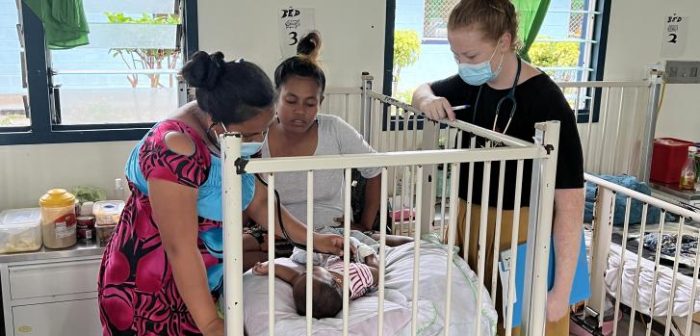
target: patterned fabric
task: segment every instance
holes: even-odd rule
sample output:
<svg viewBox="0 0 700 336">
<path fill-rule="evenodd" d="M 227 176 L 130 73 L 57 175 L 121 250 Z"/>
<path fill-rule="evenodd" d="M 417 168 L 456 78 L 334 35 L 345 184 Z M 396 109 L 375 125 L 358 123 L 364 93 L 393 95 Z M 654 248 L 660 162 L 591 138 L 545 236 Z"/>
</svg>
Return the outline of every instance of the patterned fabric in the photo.
<svg viewBox="0 0 700 336">
<path fill-rule="evenodd" d="M 220 205 L 220 173 L 211 162 L 220 159 L 212 155 L 203 139 L 192 129 L 180 121 L 168 120 L 155 125 L 135 148 L 127 164 L 126 172 L 132 194 L 125 207 L 114 234 L 104 252 L 98 280 L 98 300 L 104 335 L 201 335 L 177 290 L 170 265 L 167 260 L 156 223 L 153 218 L 146 181 L 150 179 L 160 179 L 199 189 L 198 198 L 209 197 L 217 191 Z M 221 228 L 220 215 L 214 219 L 204 217 L 199 212 L 198 227 L 200 238 L 197 243 L 207 270 L 214 300 L 219 297 L 222 261 L 221 247 L 214 243 L 208 243 L 203 236 L 215 241 L 220 241 Z M 179 155 L 167 149 L 164 138 L 168 132 L 178 132 L 186 134 L 195 142 L 195 153 L 190 156 Z M 244 209 L 251 200 L 255 182 L 249 175 L 244 181 Z M 210 190 L 205 193 L 200 192 L 206 188 Z"/>
<path fill-rule="evenodd" d="M 370 269 L 367 265 L 360 263 L 350 263 L 349 266 L 348 274 L 350 282 L 349 286 L 351 299 L 356 299 L 363 296 L 367 291 L 373 287 L 373 277 Z M 334 255 L 328 260 L 327 269 L 338 273 L 343 274 L 344 270 L 344 266 L 343 259 Z"/>
<path fill-rule="evenodd" d="M 646 233 L 643 238 L 643 246 L 650 251 L 655 252 L 660 244 L 660 253 L 674 258 L 676 253 L 677 240 L 678 234 L 663 234 L 659 235 L 659 233 L 654 232 L 652 233 Z M 680 255 L 689 258 L 695 258 L 698 247 L 698 242 L 695 236 L 688 235 L 683 235 L 680 244 Z M 659 240 L 662 242 L 659 244 Z"/>
</svg>

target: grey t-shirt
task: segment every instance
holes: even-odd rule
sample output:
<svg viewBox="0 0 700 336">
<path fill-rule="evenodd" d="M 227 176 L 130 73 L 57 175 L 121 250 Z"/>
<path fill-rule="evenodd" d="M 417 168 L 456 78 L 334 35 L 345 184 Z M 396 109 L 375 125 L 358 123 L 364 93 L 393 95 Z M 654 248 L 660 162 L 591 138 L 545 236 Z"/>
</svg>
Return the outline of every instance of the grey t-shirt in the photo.
<svg viewBox="0 0 700 336">
<path fill-rule="evenodd" d="M 344 211 L 344 174 L 342 170 L 319 170 L 314 172 L 314 224 L 315 230 L 328 226 L 336 226 L 335 218 L 343 217 Z M 360 154 L 375 152 L 355 129 L 339 117 L 320 113 L 317 117 L 318 123 L 318 143 L 314 155 Z M 307 223 L 307 188 L 307 172 L 292 172 L 290 173 L 280 173 L 275 175 L 275 187 L 280 195 L 281 203 L 297 218 L 303 222 Z M 380 168 L 359 169 L 363 177 L 370 178 L 377 176 L 381 172 Z M 269 146 L 265 141 L 262 151 L 262 156 L 266 158 L 270 157 Z"/>
</svg>

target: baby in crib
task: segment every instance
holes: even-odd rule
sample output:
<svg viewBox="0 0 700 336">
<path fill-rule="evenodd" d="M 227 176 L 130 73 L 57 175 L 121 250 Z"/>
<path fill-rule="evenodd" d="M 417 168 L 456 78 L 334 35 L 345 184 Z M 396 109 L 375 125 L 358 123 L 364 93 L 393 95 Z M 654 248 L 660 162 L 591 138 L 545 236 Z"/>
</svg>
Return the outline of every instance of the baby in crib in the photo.
<svg viewBox="0 0 700 336">
<path fill-rule="evenodd" d="M 336 316 L 342 310 L 344 261 L 342 257 L 314 253 L 313 282 L 313 306 L 312 316 L 317 319 Z M 355 260 L 351 260 L 349 267 L 349 293 L 350 299 L 357 299 L 377 287 L 379 268 L 377 253 L 378 244 L 368 236 L 356 237 L 362 233 L 354 231 L 350 238 L 352 255 Z M 275 276 L 291 285 L 293 289 L 293 297 L 298 314 L 306 316 L 306 271 L 293 268 L 283 265 L 275 264 Z M 306 264 L 306 252 L 296 248 L 290 259 L 300 264 Z M 254 274 L 263 275 L 268 274 L 268 262 L 256 264 L 252 270 Z M 370 246 L 364 242 L 373 242 L 375 246 Z"/>
</svg>

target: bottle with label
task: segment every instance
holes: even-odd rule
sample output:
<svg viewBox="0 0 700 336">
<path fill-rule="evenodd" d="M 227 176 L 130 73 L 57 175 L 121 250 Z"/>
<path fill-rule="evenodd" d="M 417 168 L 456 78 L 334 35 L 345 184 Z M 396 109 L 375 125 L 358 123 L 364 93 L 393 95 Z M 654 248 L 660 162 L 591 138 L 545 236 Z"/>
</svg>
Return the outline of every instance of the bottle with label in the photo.
<svg viewBox="0 0 700 336">
<path fill-rule="evenodd" d="M 76 201 L 75 196 L 63 189 L 52 189 L 40 198 L 39 202 L 41 209 L 41 217 L 43 242 L 46 247 L 54 249 L 60 249 L 70 247 L 76 244 L 77 240 L 76 233 L 76 225 L 77 223 L 75 207 Z"/>
<path fill-rule="evenodd" d="M 695 155 L 698 149 L 694 146 L 688 146 L 688 156 L 685 163 L 682 168 L 681 173 L 679 187 L 682 190 L 695 190 L 696 177 L 695 160 Z"/>
</svg>

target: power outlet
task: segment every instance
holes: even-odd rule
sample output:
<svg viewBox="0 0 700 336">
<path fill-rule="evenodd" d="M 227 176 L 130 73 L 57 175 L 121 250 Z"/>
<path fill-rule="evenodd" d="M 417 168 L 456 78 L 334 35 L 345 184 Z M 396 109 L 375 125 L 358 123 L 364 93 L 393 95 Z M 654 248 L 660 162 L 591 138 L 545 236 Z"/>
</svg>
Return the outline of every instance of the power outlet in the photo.
<svg viewBox="0 0 700 336">
<path fill-rule="evenodd" d="M 700 84 L 700 61 L 686 61 L 668 60 L 665 64 L 665 71 L 664 78 L 667 83 L 687 83 Z"/>
</svg>

